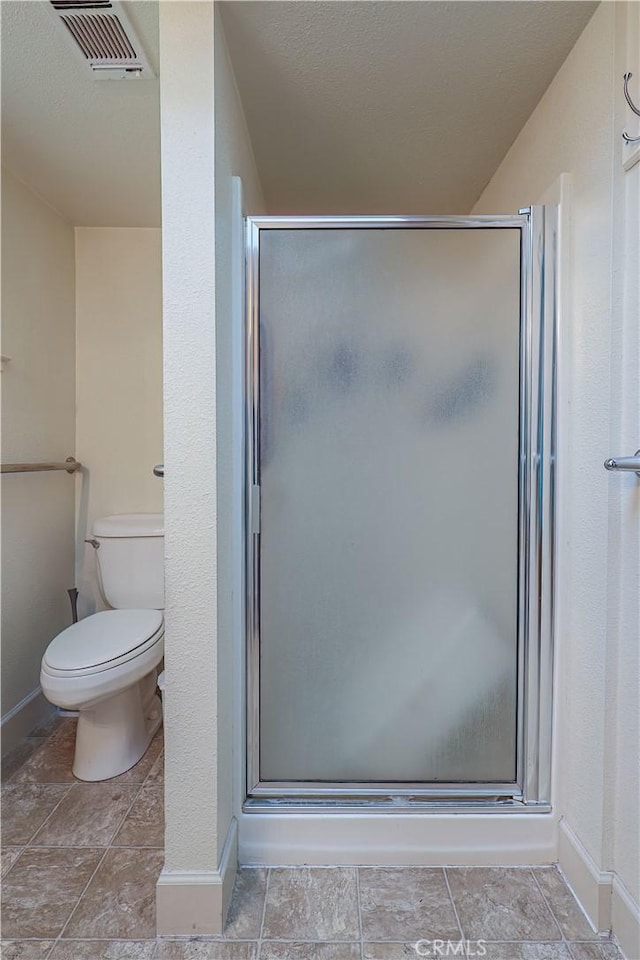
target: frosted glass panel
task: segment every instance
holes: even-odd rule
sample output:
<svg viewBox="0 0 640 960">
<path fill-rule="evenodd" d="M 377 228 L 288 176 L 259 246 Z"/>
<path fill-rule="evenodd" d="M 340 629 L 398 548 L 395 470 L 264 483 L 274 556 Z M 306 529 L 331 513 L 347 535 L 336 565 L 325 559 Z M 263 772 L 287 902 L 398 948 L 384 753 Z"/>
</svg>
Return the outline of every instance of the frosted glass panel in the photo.
<svg viewBox="0 0 640 960">
<path fill-rule="evenodd" d="M 262 230 L 260 246 L 260 771 L 262 780 L 337 781 L 513 781 L 516 774 L 518 479 L 520 236 L 517 229 L 368 229 Z"/>
</svg>

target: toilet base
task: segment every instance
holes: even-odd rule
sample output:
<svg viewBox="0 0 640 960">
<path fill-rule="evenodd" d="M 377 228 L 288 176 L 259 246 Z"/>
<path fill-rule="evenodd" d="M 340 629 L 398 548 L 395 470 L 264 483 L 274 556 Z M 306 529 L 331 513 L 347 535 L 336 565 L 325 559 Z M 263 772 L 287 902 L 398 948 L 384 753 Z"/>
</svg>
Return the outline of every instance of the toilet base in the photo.
<svg viewBox="0 0 640 960">
<path fill-rule="evenodd" d="M 162 721 L 162 705 L 156 693 L 156 669 L 132 686 L 87 708 L 80 710 L 77 727 L 73 773 L 78 779 L 91 782 L 107 780 L 125 772 L 136 764 L 143 756 Z"/>
</svg>

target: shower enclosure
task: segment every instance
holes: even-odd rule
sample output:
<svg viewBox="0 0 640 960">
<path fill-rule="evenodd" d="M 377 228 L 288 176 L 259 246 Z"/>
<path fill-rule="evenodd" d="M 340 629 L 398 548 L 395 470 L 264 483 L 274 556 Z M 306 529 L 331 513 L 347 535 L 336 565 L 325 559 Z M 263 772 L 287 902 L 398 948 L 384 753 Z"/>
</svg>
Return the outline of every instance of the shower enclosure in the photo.
<svg viewBox="0 0 640 960">
<path fill-rule="evenodd" d="M 266 217 L 247 220 L 247 715 L 246 809 L 358 808 L 425 810 L 426 806 L 541 810 L 550 800 L 552 658 L 556 209 L 537 206 L 507 217 Z"/>
</svg>

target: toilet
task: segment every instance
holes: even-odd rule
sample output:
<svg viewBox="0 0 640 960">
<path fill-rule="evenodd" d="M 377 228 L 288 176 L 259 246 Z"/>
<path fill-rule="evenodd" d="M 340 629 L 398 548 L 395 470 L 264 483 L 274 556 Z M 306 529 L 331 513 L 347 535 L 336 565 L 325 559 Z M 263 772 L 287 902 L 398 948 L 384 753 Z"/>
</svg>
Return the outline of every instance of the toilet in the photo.
<svg viewBox="0 0 640 960">
<path fill-rule="evenodd" d="M 95 521 L 90 542 L 95 549 L 100 587 L 105 600 L 112 609 L 93 614 L 65 629 L 51 641 L 42 659 L 40 683 L 43 693 L 49 701 L 61 708 L 78 711 L 78 716 L 73 773 L 79 780 L 100 781 L 117 776 L 135 765 L 143 755 L 162 721 L 162 705 L 157 693 L 157 670 L 164 653 L 164 530 L 162 514 L 129 514 L 102 518 Z"/>
</svg>

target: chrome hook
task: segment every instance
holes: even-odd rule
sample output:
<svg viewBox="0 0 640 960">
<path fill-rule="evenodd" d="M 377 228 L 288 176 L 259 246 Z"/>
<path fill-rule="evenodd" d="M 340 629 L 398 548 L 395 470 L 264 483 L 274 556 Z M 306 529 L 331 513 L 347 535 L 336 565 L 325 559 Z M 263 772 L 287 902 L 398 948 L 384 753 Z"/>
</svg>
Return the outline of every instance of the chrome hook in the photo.
<svg viewBox="0 0 640 960">
<path fill-rule="evenodd" d="M 630 71 L 624 74 L 624 96 L 630 108 L 636 116 L 640 117 L 640 110 L 633 101 L 629 92 L 628 85 L 633 75 Z M 628 143 L 633 143 L 640 142 L 640 137 L 631 137 L 625 132 L 622 133 L 623 139 Z"/>
<path fill-rule="evenodd" d="M 629 82 L 633 75 L 630 71 L 624 75 L 624 92 L 625 98 L 628 104 L 632 110 L 636 115 L 640 117 L 640 110 L 634 103 L 629 93 L 628 86 Z"/>
</svg>

